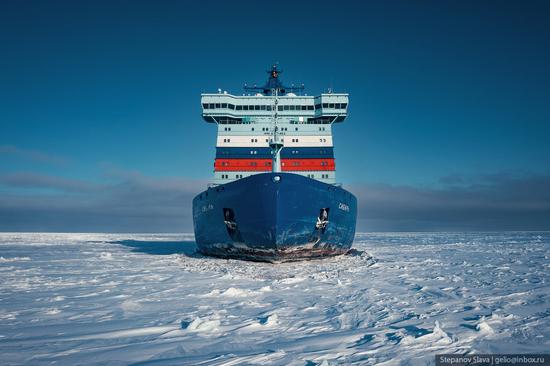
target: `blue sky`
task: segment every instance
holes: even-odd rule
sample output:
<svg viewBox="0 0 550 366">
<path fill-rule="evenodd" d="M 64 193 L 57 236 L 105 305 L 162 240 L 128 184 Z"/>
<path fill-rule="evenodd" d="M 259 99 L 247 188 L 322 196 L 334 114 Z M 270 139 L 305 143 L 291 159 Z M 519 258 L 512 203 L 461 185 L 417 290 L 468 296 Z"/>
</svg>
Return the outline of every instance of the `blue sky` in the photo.
<svg viewBox="0 0 550 366">
<path fill-rule="evenodd" d="M 243 82 L 263 82 L 269 65 L 278 60 L 284 70 L 284 82 L 304 82 L 308 94 L 317 94 L 331 87 L 336 91 L 350 93 L 350 112 L 348 120 L 334 128 L 338 180 L 353 188 L 363 202 L 360 213 L 360 230 L 509 229 L 550 229 L 550 205 L 547 194 L 550 171 L 550 6 L 545 2 L 435 1 L 345 2 L 264 2 L 98 1 L 94 2 L 30 1 L 0 4 L 0 178 L 0 230 L 47 230 L 134 231 L 145 226 L 142 221 L 158 223 L 144 228 L 151 231 L 181 231 L 190 229 L 189 214 L 178 214 L 189 209 L 189 200 L 212 176 L 216 129 L 200 118 L 200 93 L 222 89 L 241 94 Z M 164 208 L 153 200 L 144 205 L 142 219 L 131 219 L 128 191 L 153 196 L 152 190 L 181 206 Z M 502 217 L 500 208 L 486 214 L 486 221 L 467 220 L 475 210 L 497 206 L 510 197 L 508 188 L 518 184 L 532 195 L 527 198 L 521 195 L 509 203 L 510 215 Z M 378 187 L 399 191 L 393 197 L 403 197 L 391 215 L 368 199 Z M 441 209 L 459 190 L 473 196 L 457 205 L 476 202 L 470 209 L 440 221 Z M 435 197 L 440 208 L 426 209 L 430 218 L 417 221 L 426 193 Z M 415 202 L 408 217 L 400 216 L 404 204 Z M 163 222 L 158 213 L 172 210 L 174 214 Z M 537 207 L 519 214 L 518 208 Z M 518 217 L 528 217 L 518 226 Z"/>
</svg>

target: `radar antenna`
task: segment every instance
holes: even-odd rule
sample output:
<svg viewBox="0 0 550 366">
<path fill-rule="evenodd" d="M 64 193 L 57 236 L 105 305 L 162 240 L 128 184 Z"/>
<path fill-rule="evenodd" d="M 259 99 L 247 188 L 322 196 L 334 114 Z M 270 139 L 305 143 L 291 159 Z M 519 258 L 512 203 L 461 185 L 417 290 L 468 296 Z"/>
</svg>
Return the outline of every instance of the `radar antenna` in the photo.
<svg viewBox="0 0 550 366">
<path fill-rule="evenodd" d="M 272 66 L 271 70 L 268 70 L 269 77 L 265 85 L 260 87 L 256 86 L 256 83 L 252 86 L 244 85 L 244 90 L 247 92 L 259 92 L 265 95 L 273 95 L 273 90 L 277 90 L 278 94 L 283 94 L 291 92 L 295 92 L 300 93 L 304 90 L 304 83 L 297 86 L 293 84 L 289 87 L 283 85 L 279 79 L 279 75 L 284 71 L 278 69 L 278 63 Z"/>
</svg>

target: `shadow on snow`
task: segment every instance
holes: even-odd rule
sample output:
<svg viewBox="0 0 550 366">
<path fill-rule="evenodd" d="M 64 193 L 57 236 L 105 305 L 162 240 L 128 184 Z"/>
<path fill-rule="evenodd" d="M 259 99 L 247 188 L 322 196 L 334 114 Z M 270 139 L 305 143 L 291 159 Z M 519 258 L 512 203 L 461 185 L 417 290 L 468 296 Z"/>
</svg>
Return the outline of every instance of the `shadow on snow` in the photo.
<svg viewBox="0 0 550 366">
<path fill-rule="evenodd" d="M 181 254 L 190 257 L 194 257 L 198 256 L 196 243 L 193 241 L 144 241 L 127 239 L 129 240 L 125 240 L 113 241 L 110 243 L 122 245 L 133 249 L 132 252 L 145 253 L 155 255 L 164 255 Z"/>
</svg>

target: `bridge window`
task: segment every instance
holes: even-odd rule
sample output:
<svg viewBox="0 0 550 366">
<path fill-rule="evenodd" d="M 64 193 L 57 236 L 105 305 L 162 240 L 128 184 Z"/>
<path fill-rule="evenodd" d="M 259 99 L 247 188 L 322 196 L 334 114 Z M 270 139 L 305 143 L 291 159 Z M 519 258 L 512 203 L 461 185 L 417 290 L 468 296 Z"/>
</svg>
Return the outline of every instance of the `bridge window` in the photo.
<svg viewBox="0 0 550 366">
<path fill-rule="evenodd" d="M 334 103 L 329 103 L 329 108 L 334 108 Z"/>
<path fill-rule="evenodd" d="M 254 106 L 252 105 L 247 106 L 249 107 L 249 110 L 254 110 Z"/>
<path fill-rule="evenodd" d="M 307 110 L 314 110 L 314 106 L 312 105 L 308 105 L 307 108 Z"/>
<path fill-rule="evenodd" d="M 242 110 L 242 107 L 244 106 L 240 105 L 236 105 L 236 110 Z"/>
<path fill-rule="evenodd" d="M 215 108 L 220 108 L 221 106 L 221 104 L 217 103 L 215 104 Z"/>
<path fill-rule="evenodd" d="M 334 118 L 333 116 L 321 116 L 323 117 L 309 118 L 307 119 L 307 123 L 310 124 L 331 124 Z M 344 117 L 342 116 L 342 118 L 346 118 Z"/>
<path fill-rule="evenodd" d="M 315 107 L 315 109 L 321 109 L 321 104 L 316 104 Z"/>
<path fill-rule="evenodd" d="M 328 106 L 328 103 L 323 103 L 322 106 L 324 108 L 328 108 L 329 104 Z"/>
<path fill-rule="evenodd" d="M 243 123 L 242 119 L 238 118 L 226 117 L 217 117 L 216 119 L 219 125 L 220 124 L 241 124 Z"/>
<path fill-rule="evenodd" d="M 228 108 L 234 110 L 235 108 L 236 107 L 232 104 L 228 104 Z"/>
<path fill-rule="evenodd" d="M 221 108 L 227 108 L 227 103 L 222 103 L 221 106 Z"/>
<path fill-rule="evenodd" d="M 261 105 L 260 109 L 262 110 L 266 110 L 266 106 L 265 105 Z"/>
</svg>

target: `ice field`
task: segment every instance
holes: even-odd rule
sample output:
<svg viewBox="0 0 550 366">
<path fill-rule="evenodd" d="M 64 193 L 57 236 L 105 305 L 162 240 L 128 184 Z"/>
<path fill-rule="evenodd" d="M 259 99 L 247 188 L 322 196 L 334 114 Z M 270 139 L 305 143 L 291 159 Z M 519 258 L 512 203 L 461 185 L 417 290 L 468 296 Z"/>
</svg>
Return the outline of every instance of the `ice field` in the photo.
<svg viewBox="0 0 550 366">
<path fill-rule="evenodd" d="M 550 233 L 411 233 L 357 234 L 353 254 L 321 260 L 276 264 L 209 258 L 196 254 L 192 235 L 78 234 L 42 234 L 0 233 L 0 356 L 2 365 L 289 365 L 365 365 L 434 364 L 435 353 L 541 353 L 550 351 Z"/>
</svg>

